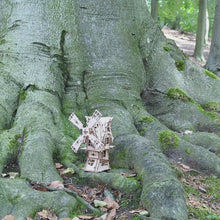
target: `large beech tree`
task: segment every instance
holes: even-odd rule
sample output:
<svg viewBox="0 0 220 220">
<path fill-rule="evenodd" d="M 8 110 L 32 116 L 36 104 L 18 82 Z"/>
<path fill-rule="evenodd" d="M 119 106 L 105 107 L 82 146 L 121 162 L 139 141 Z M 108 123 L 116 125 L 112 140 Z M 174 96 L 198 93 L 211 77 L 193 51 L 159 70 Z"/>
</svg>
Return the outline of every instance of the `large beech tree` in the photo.
<svg viewBox="0 0 220 220">
<path fill-rule="evenodd" d="M 67 217 L 75 212 L 78 202 L 72 197 L 64 192 L 42 192 L 34 190 L 30 187 L 30 181 L 41 183 L 49 183 L 55 180 L 63 180 L 54 167 L 54 160 L 59 161 L 69 167 L 74 167 L 78 177 L 101 182 L 132 194 L 140 192 L 140 205 L 148 208 L 152 219 L 173 219 L 184 220 L 188 219 L 184 191 L 170 163 L 182 162 L 202 172 L 220 176 L 219 137 L 220 122 L 219 115 L 220 91 L 220 81 L 208 72 L 194 64 L 180 51 L 173 41 L 166 39 L 149 14 L 144 0 L 65 0 L 0 0 L 1 17 L 0 71 L 0 128 L 0 173 L 5 172 L 12 162 L 18 162 L 20 178 L 12 179 L 0 178 L 0 218 L 10 214 L 21 220 L 39 210 L 52 208 L 59 216 Z M 74 154 L 70 146 L 80 133 L 68 120 L 69 113 L 75 112 L 81 120 L 87 115 L 91 115 L 96 108 L 105 116 L 113 116 L 113 128 L 115 149 L 111 151 L 111 167 L 116 168 L 134 168 L 141 179 L 141 186 L 134 180 L 127 179 L 114 172 L 95 174 L 84 173 L 78 166 L 81 162 L 80 156 Z M 193 134 L 186 134 L 185 130 L 192 130 Z"/>
</svg>

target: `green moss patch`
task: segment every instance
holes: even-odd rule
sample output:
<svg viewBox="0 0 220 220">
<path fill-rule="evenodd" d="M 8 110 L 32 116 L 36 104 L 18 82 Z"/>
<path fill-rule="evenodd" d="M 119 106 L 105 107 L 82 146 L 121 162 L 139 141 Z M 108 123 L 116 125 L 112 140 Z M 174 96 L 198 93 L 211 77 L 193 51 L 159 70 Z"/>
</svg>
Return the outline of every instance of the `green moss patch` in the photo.
<svg viewBox="0 0 220 220">
<path fill-rule="evenodd" d="M 179 72 L 180 71 L 184 71 L 185 69 L 185 64 L 184 60 L 175 60 L 175 64 Z"/>
<path fill-rule="evenodd" d="M 220 78 L 213 73 L 212 72 L 205 69 L 204 68 L 204 73 L 211 78 L 215 79 L 219 79 Z"/>
<path fill-rule="evenodd" d="M 0 40 L 0 45 L 4 44 L 6 41 L 7 40 L 4 39 Z"/>
<path fill-rule="evenodd" d="M 185 148 L 184 151 L 187 153 L 185 154 L 190 154 L 191 153 L 191 149 L 188 147 L 189 148 Z"/>
<path fill-rule="evenodd" d="M 27 91 L 24 90 L 20 90 L 19 96 L 20 94 L 20 100 L 23 101 L 24 101 L 27 95 Z"/>
<path fill-rule="evenodd" d="M 204 105 L 204 109 L 207 111 L 212 112 L 220 113 L 220 103 L 216 102 L 209 102 Z"/>
<path fill-rule="evenodd" d="M 139 120 L 138 121 L 138 122 L 143 123 L 150 123 L 154 122 L 154 119 L 152 117 L 146 116 L 144 117 L 143 117 Z"/>
<path fill-rule="evenodd" d="M 168 130 L 164 130 L 164 131 L 159 132 L 158 137 L 158 139 L 161 144 L 162 149 L 166 151 L 167 150 L 173 148 L 177 148 L 179 143 L 180 138 L 173 132 Z"/>
<path fill-rule="evenodd" d="M 170 50 L 170 48 L 168 46 L 164 45 L 163 48 L 165 51 L 169 52 Z"/>
<path fill-rule="evenodd" d="M 197 106 L 199 111 L 203 114 L 213 119 L 214 120 L 218 117 L 217 113 L 210 111 L 209 111 L 205 109 L 200 105 Z"/>
<path fill-rule="evenodd" d="M 143 136 L 145 135 L 146 129 L 147 128 L 143 127 L 142 128 L 140 132 L 140 135 Z"/>
<path fill-rule="evenodd" d="M 172 99 L 179 99 L 184 102 L 190 102 L 195 103 L 195 101 L 191 98 L 184 92 L 181 90 L 177 88 L 170 88 L 167 92 L 167 96 Z"/>
</svg>

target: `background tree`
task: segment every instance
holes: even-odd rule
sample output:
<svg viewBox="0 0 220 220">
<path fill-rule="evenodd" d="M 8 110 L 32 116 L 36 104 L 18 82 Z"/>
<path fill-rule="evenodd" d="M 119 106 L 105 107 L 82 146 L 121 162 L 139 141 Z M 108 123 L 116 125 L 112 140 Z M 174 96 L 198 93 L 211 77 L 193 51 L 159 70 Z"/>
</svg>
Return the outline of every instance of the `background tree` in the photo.
<svg viewBox="0 0 220 220">
<path fill-rule="evenodd" d="M 157 21 L 158 19 L 158 0 L 151 0 L 151 15 L 153 19 Z"/>
<path fill-rule="evenodd" d="M 209 25 L 210 27 L 209 22 L 210 24 L 209 19 L 208 7 L 207 6 L 206 13 L 206 23 L 205 38 L 205 42 L 203 42 L 207 45 L 208 44 L 209 36 Z"/>
<path fill-rule="evenodd" d="M 205 40 L 206 26 L 206 16 L 207 4 L 207 0 L 200 0 L 199 3 L 199 12 L 197 25 L 196 42 L 195 48 L 194 55 L 195 58 L 200 61 L 204 61 L 205 60 L 204 57 L 203 52 Z"/>
<path fill-rule="evenodd" d="M 159 1 L 159 9 L 158 7 L 159 15 L 159 22 L 162 27 L 165 25 L 172 29 L 180 30 L 181 31 L 196 32 L 196 26 L 197 22 L 196 19 L 198 11 L 198 1 L 194 0 L 192 1 L 188 0 L 184 1 L 164 0 L 166 1 Z"/>
<path fill-rule="evenodd" d="M 213 29 L 211 45 L 209 56 L 206 64 L 206 68 L 217 74 L 219 77 L 220 65 L 220 28 L 220 1 L 218 0 L 216 2 L 216 4 L 215 15 Z"/>
<path fill-rule="evenodd" d="M 220 173 L 219 143 L 220 139 L 219 111 L 220 93 L 219 79 L 190 62 L 173 41 L 166 39 L 148 12 L 145 0 L 132 0 L 128 1 L 112 0 L 50 0 L 46 1 L 36 0 L 31 1 L 1 0 L 1 20 L 0 71 L 0 84 L 1 88 L 0 105 L 0 173 L 17 170 L 20 176 L 16 179 L 0 178 L 0 218 L 10 214 L 21 220 L 41 209 L 53 209 L 59 217 L 66 217 L 76 212 L 78 201 L 63 191 L 43 192 L 32 189 L 30 183 L 50 183 L 55 180 L 63 181 L 54 165 L 54 160 L 62 163 L 68 167 L 73 167 L 76 173 L 74 178 L 85 179 L 87 183 L 98 182 L 130 194 L 133 199 L 135 194 L 140 200 L 140 206 L 147 207 L 152 218 L 184 220 L 188 219 L 184 190 L 170 164 L 179 162 L 187 164 L 192 168 L 208 174 L 212 173 L 219 177 Z M 116 171 L 97 174 L 85 173 L 80 169 L 83 155 L 75 155 L 69 147 L 80 133 L 68 120 L 70 113 L 75 112 L 82 122 L 85 115 L 91 115 L 96 108 L 105 116 L 114 117 L 112 126 L 116 148 L 111 151 L 111 165 Z M 139 181 L 123 177 L 118 173 L 117 168 L 133 169 L 138 173 Z M 186 135 L 185 130 L 191 130 L 194 134 Z"/>
</svg>

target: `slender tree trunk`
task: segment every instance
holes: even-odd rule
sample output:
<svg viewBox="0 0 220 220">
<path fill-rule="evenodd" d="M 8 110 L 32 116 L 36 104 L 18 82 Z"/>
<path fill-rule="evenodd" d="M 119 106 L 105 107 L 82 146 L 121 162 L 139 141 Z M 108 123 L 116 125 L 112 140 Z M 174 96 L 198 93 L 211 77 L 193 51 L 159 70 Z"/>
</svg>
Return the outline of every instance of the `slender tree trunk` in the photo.
<svg viewBox="0 0 220 220">
<path fill-rule="evenodd" d="M 195 47 L 194 56 L 197 60 L 204 61 L 204 57 L 203 52 L 205 36 L 206 26 L 206 16 L 207 4 L 207 0 L 199 0 L 199 11 L 197 27 L 196 39 L 196 43 Z"/>
<path fill-rule="evenodd" d="M 151 14 L 152 18 L 156 21 L 158 20 L 158 0 L 151 0 Z"/>
<path fill-rule="evenodd" d="M 205 44 L 208 44 L 209 32 L 209 19 L 208 8 L 207 6 L 206 13 L 206 25 L 205 38 Z"/>
<path fill-rule="evenodd" d="M 213 28 L 211 46 L 209 56 L 206 64 L 206 68 L 220 76 L 220 0 L 216 0 L 216 4 L 214 21 Z"/>
</svg>

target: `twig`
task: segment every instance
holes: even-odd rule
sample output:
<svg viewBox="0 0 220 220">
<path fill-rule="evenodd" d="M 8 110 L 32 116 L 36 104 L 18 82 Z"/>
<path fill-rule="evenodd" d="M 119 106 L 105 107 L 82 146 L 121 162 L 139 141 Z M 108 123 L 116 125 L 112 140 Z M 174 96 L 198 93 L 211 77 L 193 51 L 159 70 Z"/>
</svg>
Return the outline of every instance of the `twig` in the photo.
<svg viewBox="0 0 220 220">
<path fill-rule="evenodd" d="M 103 213 L 98 209 L 94 207 L 89 203 L 81 197 L 75 192 L 69 189 L 65 188 L 57 188 L 49 187 L 47 184 L 43 183 L 39 183 L 32 180 L 30 180 L 28 179 L 29 182 L 35 184 L 40 185 L 44 187 L 49 191 L 63 191 L 74 197 L 75 199 L 84 205 L 95 214 L 99 216 L 100 215 Z"/>
</svg>

